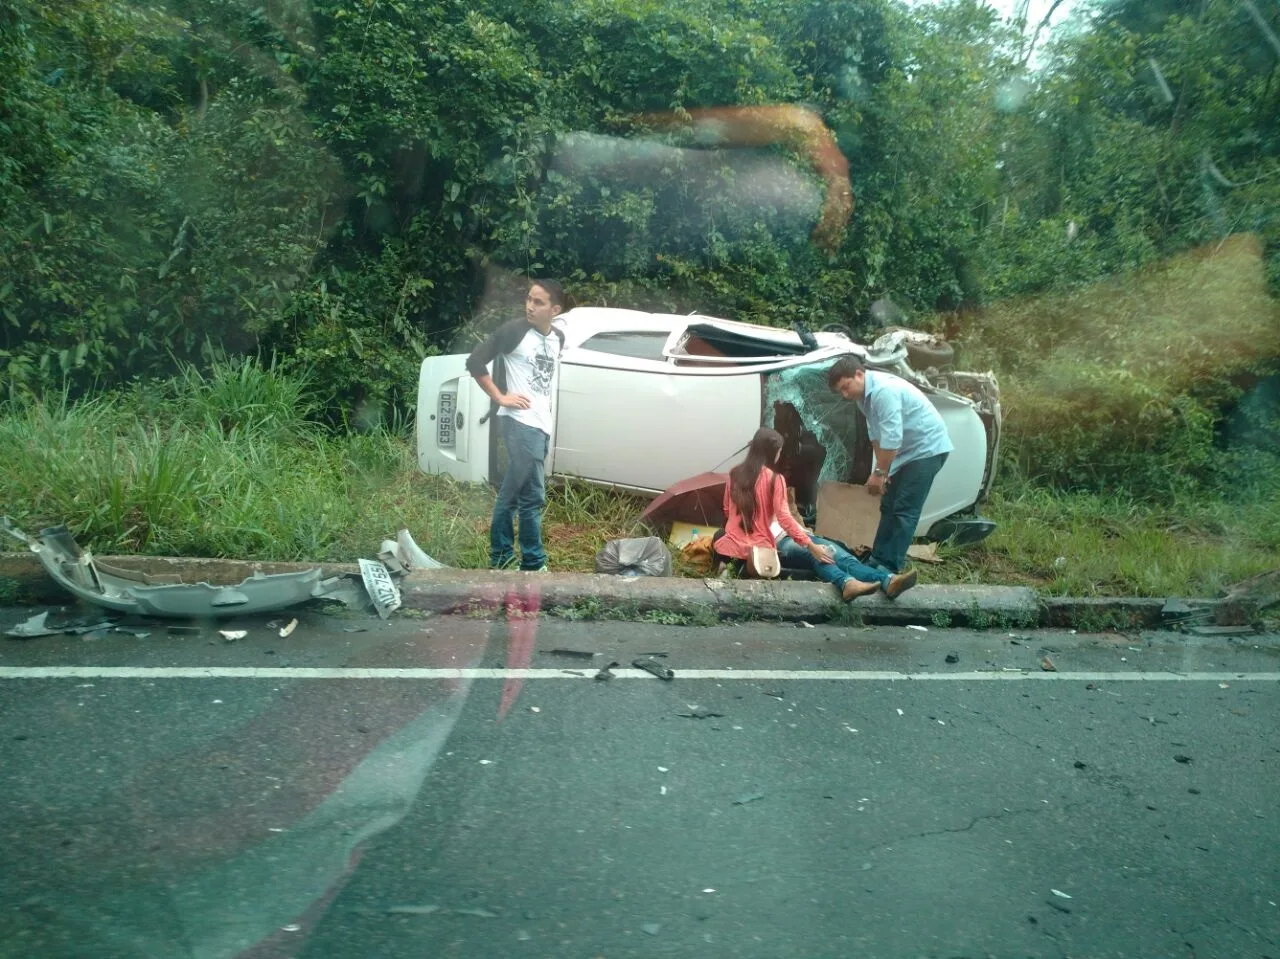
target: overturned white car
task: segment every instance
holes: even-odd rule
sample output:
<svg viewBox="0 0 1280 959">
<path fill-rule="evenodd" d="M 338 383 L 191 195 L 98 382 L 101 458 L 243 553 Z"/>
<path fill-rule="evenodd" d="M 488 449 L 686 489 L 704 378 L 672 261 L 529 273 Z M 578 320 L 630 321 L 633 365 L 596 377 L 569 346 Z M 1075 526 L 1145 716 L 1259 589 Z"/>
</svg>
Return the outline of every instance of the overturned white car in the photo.
<svg viewBox="0 0 1280 959">
<path fill-rule="evenodd" d="M 775 428 L 786 438 L 780 468 L 796 491 L 802 513 L 813 515 L 819 481 L 864 483 L 873 462 L 865 422 L 856 405 L 831 393 L 825 371 L 842 355 L 855 354 L 871 367 L 900 375 L 920 387 L 937 407 L 949 429 L 955 449 L 935 481 L 923 511 L 917 536 L 968 543 L 986 536 L 995 525 L 975 514 L 994 478 L 1001 422 L 999 391 L 993 375 L 949 371 L 945 344 L 931 344 L 928 335 L 905 330 L 888 331 L 867 348 L 840 332 L 795 332 L 696 315 L 682 316 L 586 306 L 563 314 L 554 322 L 566 334 L 556 389 L 556 419 L 547 473 L 654 495 L 697 473 L 726 470 L 740 459 L 754 431 L 762 425 Z M 465 353 L 425 358 L 420 371 L 417 406 L 417 453 L 421 469 L 479 483 L 500 479 L 497 430 L 491 429 L 490 400 L 465 371 Z M 915 370 L 910 356 L 940 365 Z"/>
</svg>

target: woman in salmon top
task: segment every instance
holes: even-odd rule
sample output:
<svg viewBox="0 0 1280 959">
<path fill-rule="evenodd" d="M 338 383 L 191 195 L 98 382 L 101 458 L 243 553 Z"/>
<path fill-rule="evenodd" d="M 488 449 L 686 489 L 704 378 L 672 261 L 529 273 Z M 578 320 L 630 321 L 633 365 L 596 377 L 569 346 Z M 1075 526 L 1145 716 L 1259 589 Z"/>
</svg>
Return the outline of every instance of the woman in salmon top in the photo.
<svg viewBox="0 0 1280 959">
<path fill-rule="evenodd" d="M 879 582 L 866 582 L 849 575 L 836 567 L 834 553 L 831 547 L 815 542 L 793 517 L 788 507 L 786 480 L 773 469 L 781 453 L 783 437 L 774 430 L 763 428 L 756 432 L 749 446 L 745 460 L 730 471 L 724 497 L 725 529 L 713 539 L 713 549 L 722 558 L 741 561 L 747 560 L 753 547 L 775 548 L 775 539 L 770 525 L 776 522 L 794 542 L 808 551 L 817 572 L 828 572 L 833 575 L 821 577 L 837 584 L 844 599 L 849 600 L 878 591 Z M 822 571 L 818 567 L 832 567 Z"/>
</svg>

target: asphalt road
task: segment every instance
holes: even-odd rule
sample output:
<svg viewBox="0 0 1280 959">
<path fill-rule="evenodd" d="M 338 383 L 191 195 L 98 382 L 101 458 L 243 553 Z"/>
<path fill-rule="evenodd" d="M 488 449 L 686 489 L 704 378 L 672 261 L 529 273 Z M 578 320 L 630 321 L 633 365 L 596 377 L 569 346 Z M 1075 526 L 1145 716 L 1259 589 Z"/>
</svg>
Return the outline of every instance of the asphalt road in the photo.
<svg viewBox="0 0 1280 959">
<path fill-rule="evenodd" d="M 509 620 L 335 618 L 307 612 L 289 638 L 252 620 L 246 637 L 228 642 L 211 627 L 193 635 L 98 635 L 0 641 L 0 842 L 0 957 L 571 957 L 1263 957 L 1280 957 L 1280 636 L 1195 641 L 1169 632 L 1139 636 L 743 626 L 707 629 L 543 620 L 514 611 Z M 626 665 L 643 653 L 665 653 L 673 682 L 624 668 L 608 683 L 591 677 L 611 659 Z M 0 609 L 0 629 L 31 612 Z"/>
</svg>

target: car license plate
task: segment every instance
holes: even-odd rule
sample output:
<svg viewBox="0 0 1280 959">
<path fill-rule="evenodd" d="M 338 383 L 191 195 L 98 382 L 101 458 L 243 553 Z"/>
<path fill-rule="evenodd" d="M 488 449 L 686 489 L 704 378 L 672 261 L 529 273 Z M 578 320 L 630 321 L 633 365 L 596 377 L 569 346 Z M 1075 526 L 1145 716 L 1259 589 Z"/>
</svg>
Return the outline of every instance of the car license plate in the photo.
<svg viewBox="0 0 1280 959">
<path fill-rule="evenodd" d="M 456 392 L 441 392 L 438 398 L 437 425 L 437 446 L 451 448 L 455 446 L 456 442 L 455 424 L 454 420 L 456 401 Z"/>
</svg>

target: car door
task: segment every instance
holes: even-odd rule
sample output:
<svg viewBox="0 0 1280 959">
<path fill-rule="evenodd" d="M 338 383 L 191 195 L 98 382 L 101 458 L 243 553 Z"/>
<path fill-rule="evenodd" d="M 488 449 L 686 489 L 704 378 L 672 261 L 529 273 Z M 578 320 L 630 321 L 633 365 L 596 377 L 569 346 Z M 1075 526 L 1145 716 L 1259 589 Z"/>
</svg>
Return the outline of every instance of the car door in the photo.
<svg viewBox="0 0 1280 959">
<path fill-rule="evenodd" d="M 559 474 L 646 492 L 660 492 L 679 480 L 705 471 L 726 470 L 739 461 L 761 420 L 762 386 L 760 374 L 752 370 L 680 368 L 662 357 L 669 335 L 652 330 L 610 330 L 565 351 L 561 363 L 555 443 L 555 471 Z"/>
</svg>

